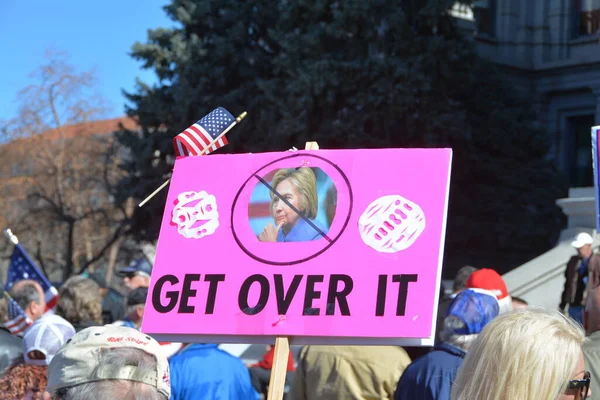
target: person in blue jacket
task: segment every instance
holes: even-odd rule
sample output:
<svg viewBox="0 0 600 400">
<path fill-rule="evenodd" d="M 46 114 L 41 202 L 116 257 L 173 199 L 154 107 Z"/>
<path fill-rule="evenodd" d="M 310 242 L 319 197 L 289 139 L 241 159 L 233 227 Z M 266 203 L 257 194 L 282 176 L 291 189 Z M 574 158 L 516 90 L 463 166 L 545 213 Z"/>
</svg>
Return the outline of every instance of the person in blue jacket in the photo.
<svg viewBox="0 0 600 400">
<path fill-rule="evenodd" d="M 258 237 L 261 242 L 297 242 L 317 240 L 327 234 L 328 229 L 316 221 L 318 206 L 318 201 L 316 179 L 314 172 L 308 167 L 279 169 L 274 176 L 271 185 L 276 193 L 271 192 L 271 215 L 275 223 L 269 223 Z"/>
<path fill-rule="evenodd" d="M 218 348 L 218 344 L 190 344 L 169 360 L 171 384 L 171 400 L 259 400 L 259 395 L 254 388 L 247 368 L 240 359 Z"/>
<path fill-rule="evenodd" d="M 433 351 L 417 359 L 407 367 L 401 377 L 396 389 L 394 400 L 450 400 L 451 388 L 468 349 L 483 327 L 499 314 L 499 304 L 494 293 L 479 289 L 466 289 L 458 294 L 448 308 L 444 322 L 444 327 L 441 333 L 442 342 L 436 345 Z"/>
</svg>

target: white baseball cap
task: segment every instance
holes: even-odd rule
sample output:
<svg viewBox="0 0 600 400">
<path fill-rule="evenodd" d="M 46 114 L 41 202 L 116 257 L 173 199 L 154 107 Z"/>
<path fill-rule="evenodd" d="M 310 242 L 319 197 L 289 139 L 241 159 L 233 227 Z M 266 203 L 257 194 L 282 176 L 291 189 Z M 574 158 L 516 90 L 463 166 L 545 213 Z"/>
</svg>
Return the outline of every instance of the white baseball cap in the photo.
<svg viewBox="0 0 600 400">
<path fill-rule="evenodd" d="M 47 391 L 52 392 L 60 389 L 103 380 L 128 380 L 147 384 L 154 387 L 167 398 L 170 398 L 170 375 L 168 362 L 158 342 L 149 336 L 135 329 L 121 326 L 105 325 L 106 326 L 90 327 L 79 332 L 64 345 L 54 357 L 48 368 L 48 378 Z M 110 348 L 136 348 L 156 357 L 156 369 L 150 373 L 143 374 L 133 366 L 126 366 L 119 368 L 109 365 L 105 366 L 99 365 L 99 351 Z"/>
<path fill-rule="evenodd" d="M 35 365 L 49 365 L 54 356 L 67 341 L 75 335 L 75 329 L 68 321 L 57 315 L 48 315 L 39 319 L 28 329 L 23 338 L 22 346 L 24 359 L 26 364 Z M 33 351 L 38 351 L 45 355 L 45 359 L 41 360 L 37 359 L 33 359 L 28 355 Z"/>
<path fill-rule="evenodd" d="M 578 249 L 588 244 L 593 244 L 593 238 L 587 233 L 579 233 L 571 244 L 574 248 Z"/>
</svg>

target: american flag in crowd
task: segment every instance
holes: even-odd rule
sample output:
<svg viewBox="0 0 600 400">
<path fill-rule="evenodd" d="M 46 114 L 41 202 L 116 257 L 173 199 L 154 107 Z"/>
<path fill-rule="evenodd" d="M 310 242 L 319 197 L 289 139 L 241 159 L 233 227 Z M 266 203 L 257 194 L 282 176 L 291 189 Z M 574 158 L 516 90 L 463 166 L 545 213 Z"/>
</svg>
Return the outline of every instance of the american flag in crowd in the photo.
<svg viewBox="0 0 600 400">
<path fill-rule="evenodd" d="M 220 138 L 209 148 L 207 148 L 218 136 L 236 120 L 224 107 L 219 107 L 208 114 L 173 139 L 176 156 L 197 156 L 203 154 L 208 154 L 228 144 L 225 135 Z"/>
<path fill-rule="evenodd" d="M 24 311 L 13 298 L 8 297 L 8 306 L 7 308 L 9 320 L 5 324 L 6 328 L 14 335 L 22 336 L 29 326 L 31 326 L 33 322 L 25 313 Z"/>
<path fill-rule="evenodd" d="M 58 299 L 58 292 L 56 289 L 32 261 L 20 244 L 16 244 L 14 248 L 8 272 L 8 276 L 7 283 L 5 287 L 8 292 L 16 282 L 26 279 L 37 281 L 41 286 L 45 294 L 46 308 L 46 312 L 53 310 Z"/>
</svg>

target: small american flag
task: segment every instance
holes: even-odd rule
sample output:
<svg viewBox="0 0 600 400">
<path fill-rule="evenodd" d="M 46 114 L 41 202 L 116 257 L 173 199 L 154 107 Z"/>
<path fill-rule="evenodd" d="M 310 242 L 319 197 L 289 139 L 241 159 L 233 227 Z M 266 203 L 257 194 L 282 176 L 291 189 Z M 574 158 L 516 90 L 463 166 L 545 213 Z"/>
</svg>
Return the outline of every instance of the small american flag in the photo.
<svg viewBox="0 0 600 400">
<path fill-rule="evenodd" d="M 19 243 L 14 248 L 8 272 L 8 276 L 7 283 L 5 287 L 8 292 L 15 283 L 21 280 L 34 280 L 38 282 L 44 291 L 46 306 L 46 312 L 48 312 L 54 308 L 58 299 L 58 292 L 56 289 L 34 263 Z"/>
<path fill-rule="evenodd" d="M 9 320 L 5 324 L 6 327 L 13 335 L 22 336 L 29 326 L 33 323 L 30 318 L 26 315 L 24 311 L 13 298 L 7 297 L 8 302 L 8 306 L 7 308 Z"/>
<path fill-rule="evenodd" d="M 219 107 L 208 114 L 174 138 L 174 145 L 176 156 L 197 156 L 203 154 L 208 154 L 228 144 L 226 137 L 222 135 L 210 148 L 206 148 L 227 128 L 236 120 L 224 107 Z"/>
</svg>

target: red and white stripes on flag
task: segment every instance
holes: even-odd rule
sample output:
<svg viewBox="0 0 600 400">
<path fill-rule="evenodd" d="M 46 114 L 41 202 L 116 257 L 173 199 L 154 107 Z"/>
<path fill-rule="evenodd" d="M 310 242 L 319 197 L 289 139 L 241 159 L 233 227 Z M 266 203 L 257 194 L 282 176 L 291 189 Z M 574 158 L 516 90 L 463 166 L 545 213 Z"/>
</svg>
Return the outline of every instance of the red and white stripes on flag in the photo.
<svg viewBox="0 0 600 400">
<path fill-rule="evenodd" d="M 18 317 L 5 323 L 5 325 L 12 335 L 23 336 L 24 332 L 26 331 L 28 327 L 32 325 L 32 321 L 26 316 L 18 316 Z"/>
<path fill-rule="evenodd" d="M 56 306 L 59 297 L 57 289 L 53 286 L 50 286 L 45 292 L 45 298 L 46 306 L 45 313 L 52 312 Z"/>
<path fill-rule="evenodd" d="M 5 326 L 13 335 L 22 336 L 29 326 L 31 326 L 33 322 L 27 315 L 14 299 L 8 298 L 7 310 L 10 320 L 5 323 Z"/>
<path fill-rule="evenodd" d="M 176 156 L 196 156 L 208 154 L 228 144 L 225 135 L 221 135 L 231 124 L 235 123 L 235 117 L 222 107 L 219 107 L 211 112 L 175 137 L 173 141 Z"/>
<path fill-rule="evenodd" d="M 208 154 L 228 144 L 226 137 L 224 136 L 217 141 L 210 149 L 204 150 L 213 140 L 209 139 L 209 135 L 198 124 L 194 124 L 176 137 L 175 140 L 176 156 L 196 156 L 201 155 L 204 151 L 204 154 Z"/>
</svg>

